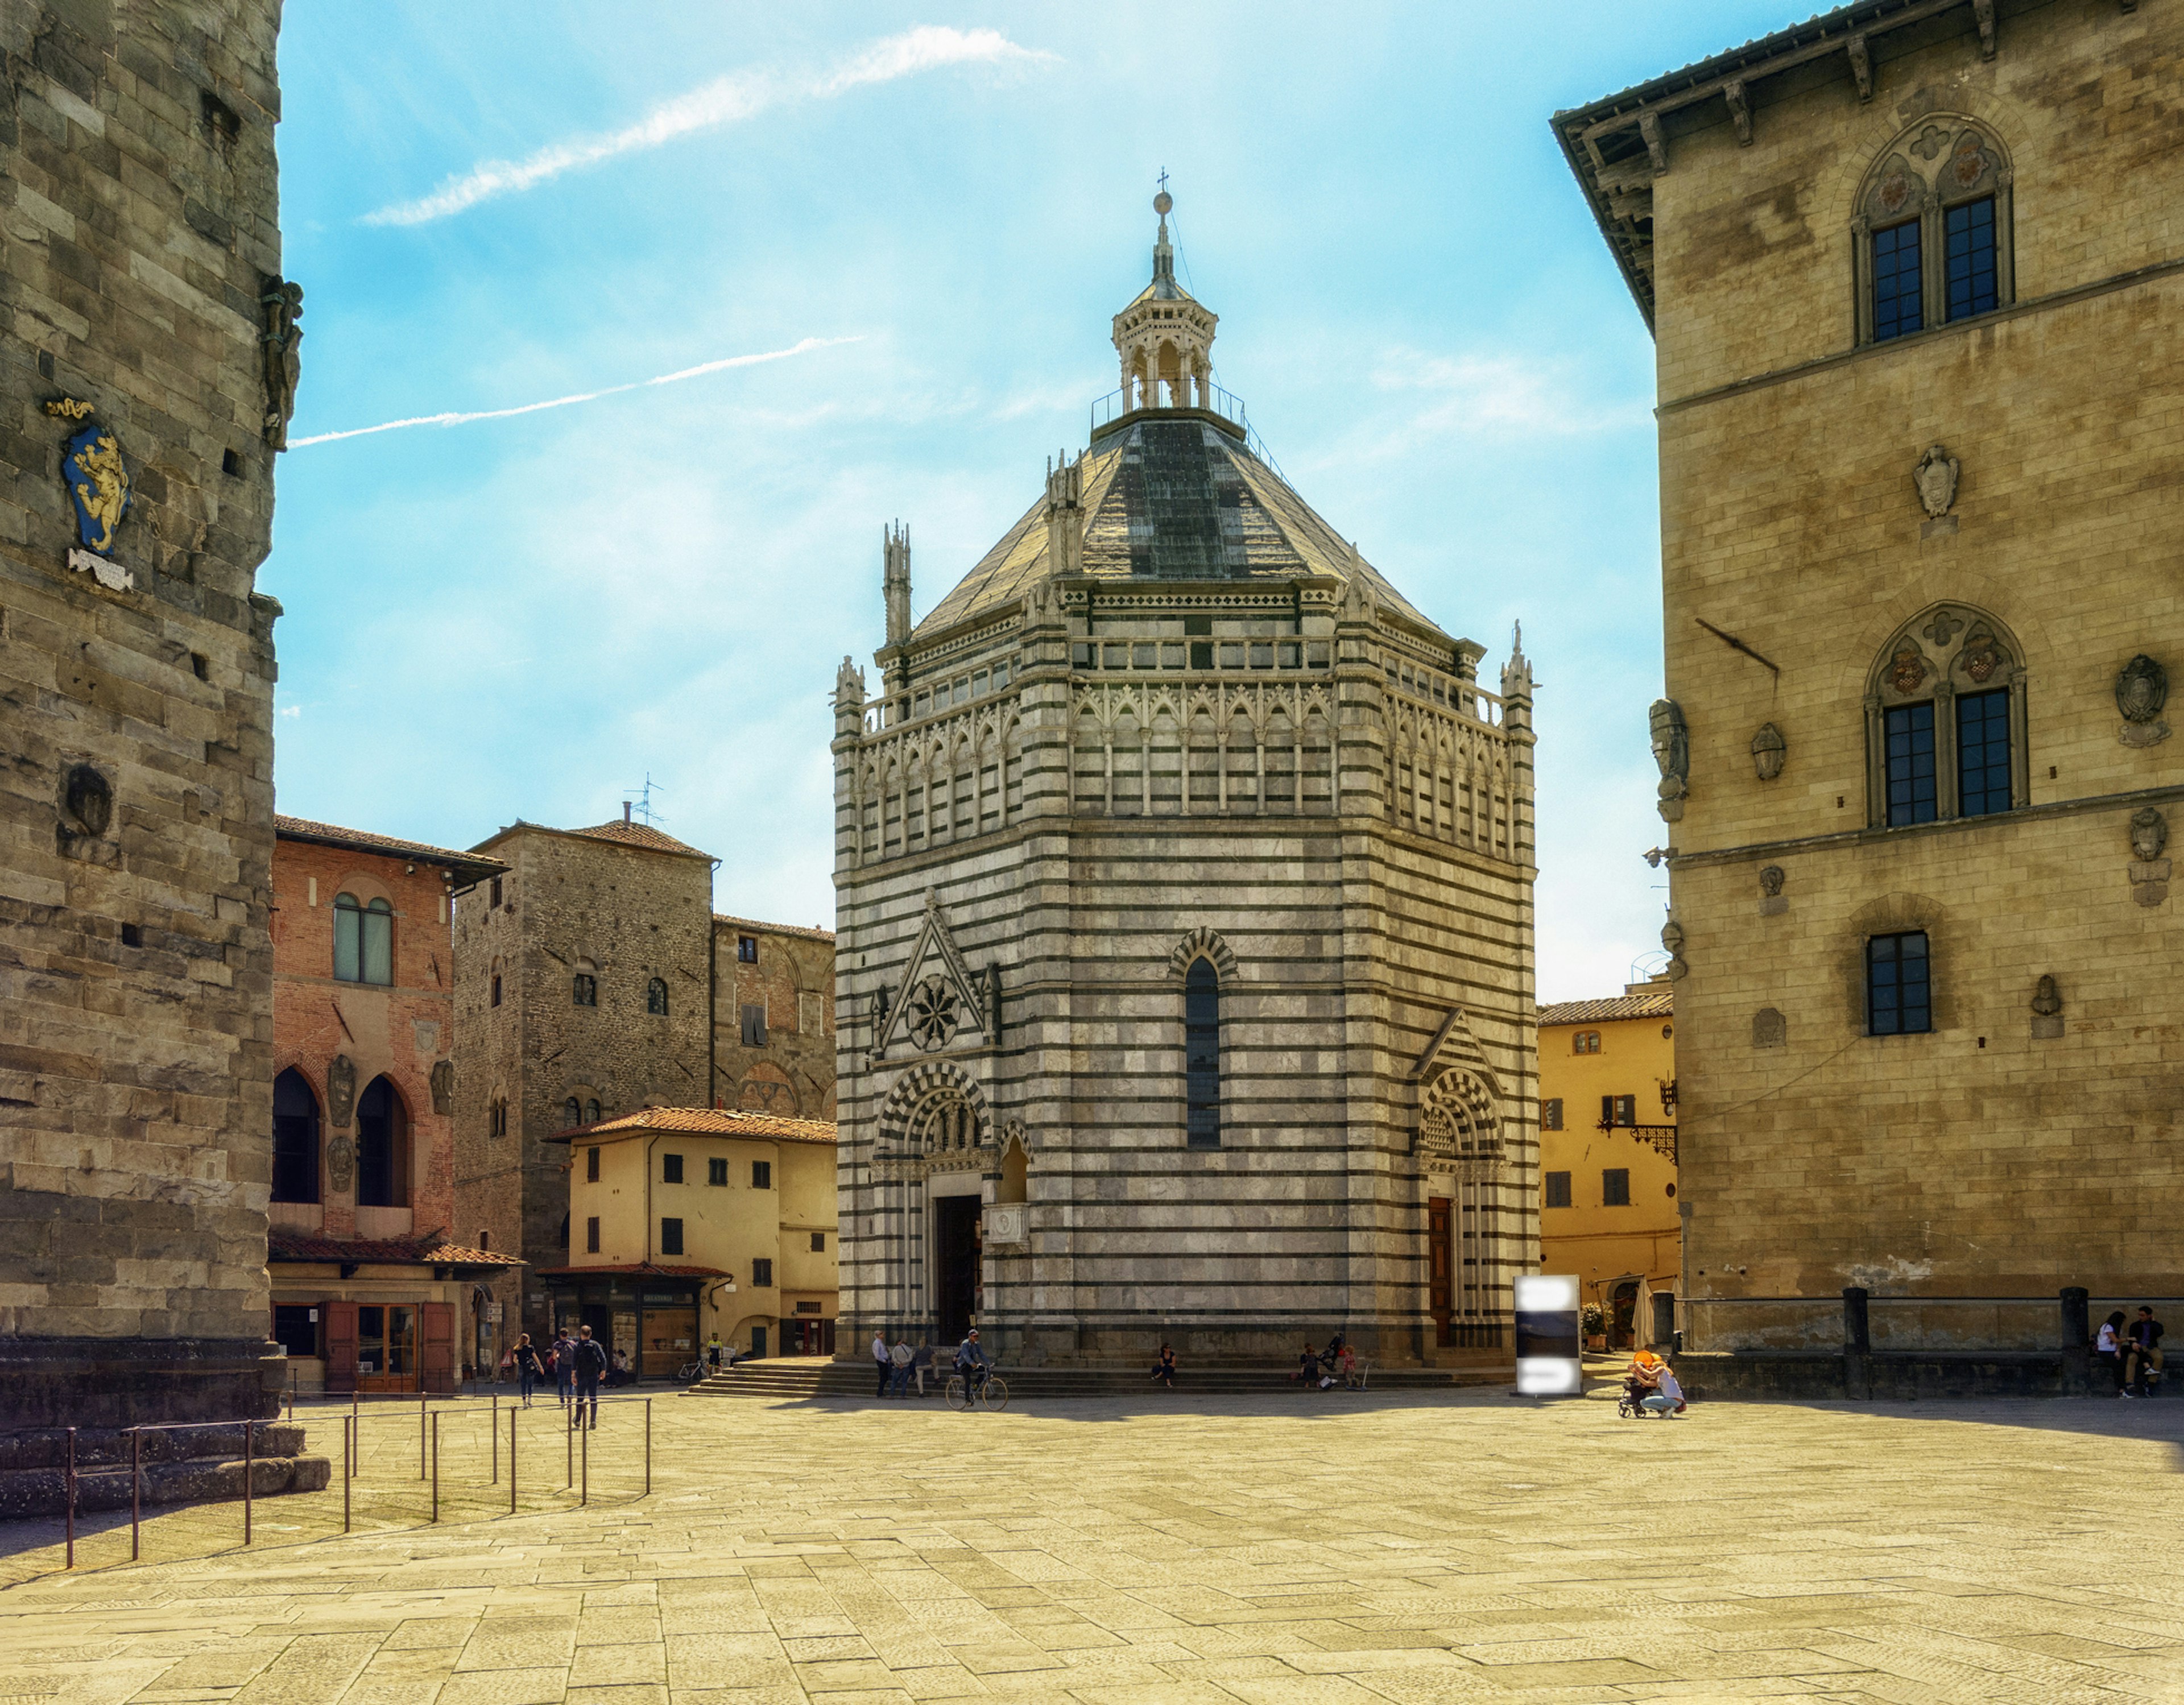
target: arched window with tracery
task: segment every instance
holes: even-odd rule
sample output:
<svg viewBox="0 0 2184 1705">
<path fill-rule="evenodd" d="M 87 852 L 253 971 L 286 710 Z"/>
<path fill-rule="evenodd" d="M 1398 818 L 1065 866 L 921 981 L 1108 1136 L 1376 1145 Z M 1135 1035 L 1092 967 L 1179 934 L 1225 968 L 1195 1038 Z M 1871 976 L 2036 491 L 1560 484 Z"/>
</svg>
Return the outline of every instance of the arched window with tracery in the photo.
<svg viewBox="0 0 2184 1705">
<path fill-rule="evenodd" d="M 2014 301 L 2012 170 L 2006 153 L 1991 129 L 1971 120 L 1936 114 L 1914 125 L 1883 152 L 1861 188 L 1852 223 L 1858 343 L 1876 343 L 1992 311 Z"/>
<path fill-rule="evenodd" d="M 1218 1148 L 1222 1141 L 1220 1045 L 1219 974 L 1211 960 L 1201 956 L 1192 961 L 1184 978 L 1184 1054 L 1186 1145 L 1190 1148 Z"/>
<path fill-rule="evenodd" d="M 1873 667 L 1866 697 L 1869 826 L 1891 828 L 1993 814 L 2025 805 L 2029 797 L 2025 672 L 2021 649 L 2001 622 L 1970 607 L 1948 605 L 1923 612 L 1890 638 Z"/>
</svg>

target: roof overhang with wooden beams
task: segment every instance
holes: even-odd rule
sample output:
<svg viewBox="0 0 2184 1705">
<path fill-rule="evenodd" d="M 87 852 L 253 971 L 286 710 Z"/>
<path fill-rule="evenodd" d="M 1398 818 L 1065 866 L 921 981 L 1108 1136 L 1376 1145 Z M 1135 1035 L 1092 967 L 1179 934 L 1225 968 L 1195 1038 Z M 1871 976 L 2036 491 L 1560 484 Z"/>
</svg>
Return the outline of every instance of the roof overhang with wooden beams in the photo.
<svg viewBox="0 0 2184 1705">
<path fill-rule="evenodd" d="M 1993 58 L 1998 47 L 2000 0 L 1858 0 L 1807 21 L 1552 119 L 1552 128 L 1650 330 L 1655 319 L 1652 199 L 1654 181 L 1671 170 L 1678 137 L 1729 122 L 1741 145 L 1751 145 L 1757 109 L 1766 98 L 1837 81 L 1861 103 L 1873 98 L 1877 65 L 1953 37 L 1976 37 L 1982 57 Z M 2137 0 L 2115 0 L 2124 12 L 2135 9 Z"/>
</svg>

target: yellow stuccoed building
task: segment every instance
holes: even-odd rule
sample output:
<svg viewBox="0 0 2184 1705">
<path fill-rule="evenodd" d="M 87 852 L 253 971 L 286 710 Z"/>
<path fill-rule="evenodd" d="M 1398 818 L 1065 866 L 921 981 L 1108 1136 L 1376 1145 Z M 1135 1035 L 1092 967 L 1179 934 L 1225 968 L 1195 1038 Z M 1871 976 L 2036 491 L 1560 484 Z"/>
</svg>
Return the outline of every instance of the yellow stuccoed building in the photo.
<svg viewBox="0 0 2184 1705">
<path fill-rule="evenodd" d="M 1542 1272 L 1577 1277 L 1583 1305 L 1600 1307 L 1608 1348 L 1624 1349 L 1652 1342 L 1652 1297 L 1677 1291 L 1680 1245 L 1674 1123 L 1675 1077 L 1673 996 L 1666 978 L 1627 986 L 1622 995 L 1542 1006 L 1538 1013 L 1542 1138 L 1540 1240 Z"/>
<path fill-rule="evenodd" d="M 665 1379 L 701 1354 L 712 1335 L 750 1355 L 833 1354 L 837 1292 L 835 1128 L 828 1123 L 727 1110 L 654 1107 L 554 1134 L 568 1149 L 569 1264 L 541 1272 L 553 1319 L 571 1329 L 584 1323 L 641 1378 Z"/>
</svg>

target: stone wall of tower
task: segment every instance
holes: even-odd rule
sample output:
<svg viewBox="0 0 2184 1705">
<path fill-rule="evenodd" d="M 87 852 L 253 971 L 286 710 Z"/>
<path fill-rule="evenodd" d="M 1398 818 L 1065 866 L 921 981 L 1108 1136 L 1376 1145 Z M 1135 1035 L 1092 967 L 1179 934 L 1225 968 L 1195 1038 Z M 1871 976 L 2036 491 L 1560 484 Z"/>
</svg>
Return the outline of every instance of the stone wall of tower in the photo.
<svg viewBox="0 0 2184 1705">
<path fill-rule="evenodd" d="M 725 1106 L 829 1122 L 835 1117 L 834 943 L 832 932 L 781 926 L 716 915 L 713 922 L 715 1100 Z M 764 1040 L 754 1045 L 744 1041 L 743 1010 L 748 1005 L 760 1008 Z M 746 938 L 755 943 L 756 962 L 742 959 L 738 945 Z"/>
<path fill-rule="evenodd" d="M 281 1370 L 267 1351 L 266 1211 L 270 1175 L 273 620 L 279 607 L 252 589 L 270 539 L 275 460 L 265 435 L 260 298 L 281 270 L 276 164 L 277 0 L 79 0 L 0 9 L 10 99 L 0 113 L 0 264 L 8 308 L 0 328 L 0 699 L 8 706 L 0 882 L 0 1407 L 13 1422 L 114 1422 L 270 1413 Z M 86 405 L 118 446 L 134 495 L 98 569 L 70 566 L 79 539 L 63 474 L 64 404 Z"/>
<path fill-rule="evenodd" d="M 2057 1290 L 2081 1284 L 2107 1307 L 2184 1287 L 2171 1208 L 2184 1178 L 2175 1090 L 2184 1022 L 2172 972 L 2181 944 L 2167 858 L 2133 848 L 2132 820 L 2148 810 L 2184 831 L 2184 744 L 2125 722 L 2115 684 L 2137 654 L 2184 668 L 2177 578 L 2179 317 L 2184 314 L 2184 170 L 2168 90 L 2184 57 L 2184 19 L 2170 6 L 2004 6 L 1992 58 L 1969 8 L 1881 41 L 1868 102 L 1841 69 L 1759 81 L 1748 147 L 1724 123 L 1677 137 L 1655 196 L 1667 684 L 1691 727 L 1690 795 L 1672 832 L 1674 900 L 1689 971 L 1675 993 L 1689 1346 L 1718 1351 L 1840 1346 L 1841 1287 L 1871 1289 L 1875 1349 L 2055 1349 Z M 1881 343 L 1858 342 L 1855 216 L 1871 176 L 1898 149 L 1923 174 L 1972 129 L 2008 157 L 2014 301 Z M 1937 821 L 1888 826 L 1872 728 L 1883 705 L 2008 688 L 2017 698 L 2010 809 L 1967 817 L 1944 785 Z M 1932 1029 L 1871 1034 L 1865 956 L 1874 937 L 1920 931 L 1931 954 Z M 1937 442 L 1959 470 L 1947 503 L 1923 504 L 1914 470 Z M 1761 779 L 1750 743 L 1771 722 L 1788 747 L 1780 776 Z M 1763 653 L 1774 670 L 1726 648 L 1699 618 Z M 1923 1298 L 2051 1298 L 1978 1308 Z M 1992 622 L 1997 654 L 1966 648 Z M 1889 660 L 1908 638 L 1902 689 Z M 2060 1010 L 2037 1007 L 2048 976 Z"/>
<path fill-rule="evenodd" d="M 457 1169 L 464 1227 L 492 1230 L 495 1251 L 517 1253 L 535 1268 L 566 1265 L 567 1145 L 543 1140 L 567 1126 L 566 1101 L 599 1102 L 604 1117 L 650 1105 L 704 1106 L 710 1049 L 710 860 L 704 854 L 666 852 L 526 824 L 505 832 L 478 849 L 511 864 L 494 908 L 489 883 L 470 889 L 456 903 Z M 504 1338 L 549 1329 L 543 1286 L 501 1281 Z M 576 1006 L 572 983 L 581 961 L 595 967 L 598 1006 Z M 646 986 L 656 976 L 669 985 L 668 1013 L 649 1012 Z M 492 1106 L 499 1099 L 508 1106 L 506 1135 L 493 1136 Z M 495 966 L 503 981 L 500 1006 L 490 1003 Z"/>
<path fill-rule="evenodd" d="M 985 1207 L 979 1326 L 1007 1359 L 1106 1361 L 1145 1355 L 1165 1336 L 1187 1357 L 1267 1360 L 1340 1329 L 1379 1359 L 1414 1362 L 1440 1351 L 1427 1295 L 1429 1202 L 1448 1197 L 1484 1287 L 1452 1349 L 1506 1347 L 1508 1276 L 1535 1261 L 1529 683 L 1506 712 L 1451 660 L 1451 644 L 1323 583 L 1280 592 L 1300 616 L 1294 657 L 1239 644 L 1236 667 L 1163 672 L 1163 647 L 1183 635 L 1181 611 L 1268 595 L 1265 588 L 1149 588 L 1138 625 L 1123 610 L 1139 588 L 1100 592 L 1102 636 L 1124 643 L 1120 676 L 1083 633 L 1083 597 L 1063 588 L 968 635 L 943 635 L 895 660 L 907 689 L 869 706 L 848 672 L 838 710 L 838 1006 L 843 1333 L 936 1330 L 936 1195 L 978 1195 Z M 1112 700 L 1134 692 L 1240 709 L 1271 696 L 1298 709 L 1297 738 L 1261 757 L 1184 735 L 1132 746 L 1114 738 Z M 1202 952 L 1221 975 L 1223 1131 L 1217 1149 L 1185 1142 L 1184 972 Z M 1491 1084 L 1498 1124 L 1492 1143 L 1441 1145 L 1422 1132 L 1423 1084 L 1459 1068 Z M 897 1015 L 933 965 L 912 960 L 939 929 L 969 978 L 956 1035 L 922 1049 Z M 962 1086 L 969 1126 L 919 1131 L 916 1097 L 945 1078 Z M 1000 679 L 1008 683 L 917 715 L 922 683 Z M 1010 1212 L 1011 1145 L 1024 1154 L 1021 1223 Z M 1142 640 L 1153 675 L 1130 672 Z"/>
</svg>

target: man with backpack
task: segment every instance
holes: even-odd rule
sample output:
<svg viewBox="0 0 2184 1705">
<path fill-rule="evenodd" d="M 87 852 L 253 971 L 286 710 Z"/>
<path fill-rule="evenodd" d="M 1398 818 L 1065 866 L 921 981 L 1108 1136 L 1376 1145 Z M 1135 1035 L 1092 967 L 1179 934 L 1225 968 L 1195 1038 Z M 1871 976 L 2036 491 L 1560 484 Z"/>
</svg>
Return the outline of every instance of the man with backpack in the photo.
<svg viewBox="0 0 2184 1705">
<path fill-rule="evenodd" d="M 571 1426 L 596 1428 L 599 1385 L 609 1366 L 607 1351 L 593 1336 L 589 1325 L 579 1326 L 579 1335 L 572 1347 L 571 1357 L 576 1403 L 571 1417 Z M 589 1403 L 589 1422 L 586 1422 L 586 1401 Z"/>
</svg>

